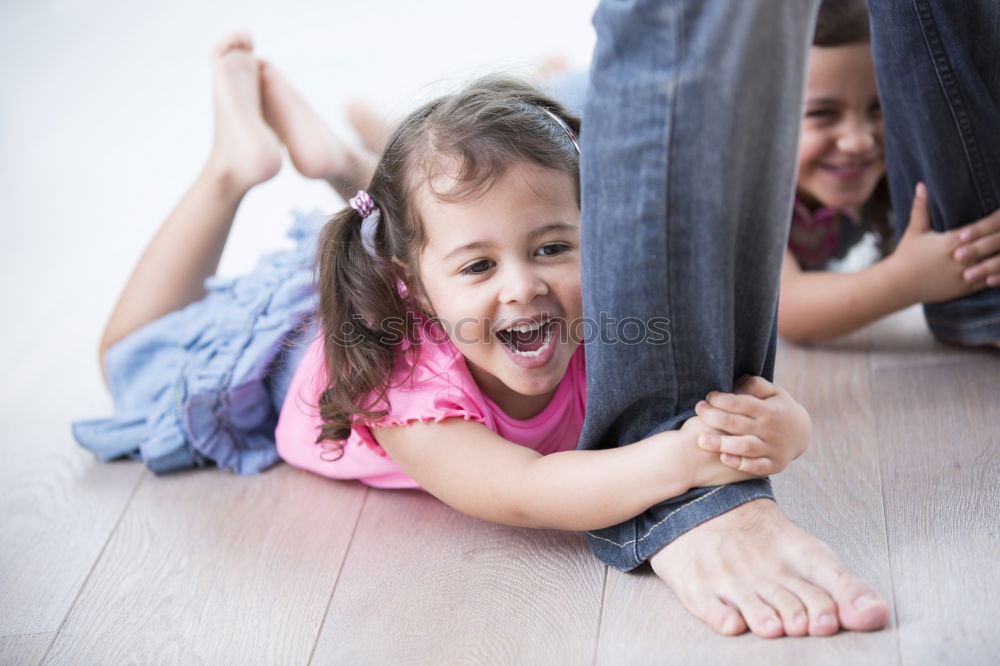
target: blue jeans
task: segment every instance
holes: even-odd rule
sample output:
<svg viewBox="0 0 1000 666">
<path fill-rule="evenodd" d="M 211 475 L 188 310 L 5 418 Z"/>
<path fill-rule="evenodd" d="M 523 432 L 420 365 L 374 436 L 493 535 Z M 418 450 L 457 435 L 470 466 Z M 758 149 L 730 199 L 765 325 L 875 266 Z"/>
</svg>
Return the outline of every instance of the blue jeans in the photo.
<svg viewBox="0 0 1000 666">
<path fill-rule="evenodd" d="M 944 2 L 937 0 L 868 0 L 879 95 L 884 114 L 889 183 L 897 222 L 905 229 L 916 183 L 924 180 L 930 192 L 932 226 L 939 231 L 956 228 L 981 218 L 1000 207 L 1000 19 L 1000 4 L 995 0 L 967 0 Z M 981 344 L 1000 340 L 1000 289 L 991 288 L 954 301 L 928 304 L 923 308 L 930 329 L 938 338 L 965 344 Z"/>
<path fill-rule="evenodd" d="M 817 1 L 731 0 L 603 0 L 593 19 L 598 34 L 582 128 L 582 182 L 584 311 L 590 321 L 669 318 L 669 343 L 625 344 L 606 334 L 587 346 L 588 405 L 580 448 L 591 449 L 627 445 L 661 431 L 678 428 L 693 412 L 694 404 L 712 390 L 731 390 L 735 379 L 744 374 L 773 376 L 779 275 L 792 206 L 797 138 L 804 85 L 806 58 Z M 683 532 L 755 498 L 773 498 L 769 482 L 765 479 L 722 487 L 698 489 L 652 508 L 625 523 L 588 533 L 588 544 L 601 560 L 624 571 L 634 568 Z"/>
</svg>

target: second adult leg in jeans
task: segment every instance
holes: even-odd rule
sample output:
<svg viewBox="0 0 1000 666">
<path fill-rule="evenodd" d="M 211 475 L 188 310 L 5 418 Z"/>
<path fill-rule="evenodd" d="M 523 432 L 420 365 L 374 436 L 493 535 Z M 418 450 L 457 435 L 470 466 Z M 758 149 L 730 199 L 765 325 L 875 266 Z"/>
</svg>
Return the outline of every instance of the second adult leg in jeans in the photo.
<svg viewBox="0 0 1000 666">
<path fill-rule="evenodd" d="M 918 180 L 926 183 L 930 193 L 933 227 L 938 231 L 957 228 L 1000 209 L 1000 60 L 996 56 L 1000 38 L 1000 6 L 993 0 L 965 0 L 956 3 L 913 0 L 904 3 L 868 0 L 880 100 L 884 115 L 888 173 L 896 219 L 905 226 Z M 965 344 L 982 344 L 1000 341 L 1000 288 L 989 288 L 960 299 L 925 305 L 925 315 L 932 333 L 945 340 Z"/>
<path fill-rule="evenodd" d="M 815 13 L 814 2 L 776 3 L 766 0 L 603 1 L 594 17 L 598 35 L 583 126 L 584 299 L 587 319 L 603 323 L 599 338 L 587 346 L 588 404 L 581 448 L 623 445 L 680 425 L 711 389 L 729 390 L 740 374 L 772 375 L 778 278 L 792 200 L 795 151 L 808 44 Z M 623 524 L 587 534 L 592 551 L 604 561 L 625 571 L 668 551 L 664 547 L 678 539 L 676 566 L 687 567 L 686 555 L 694 552 L 700 569 L 715 580 L 696 580 L 701 594 L 671 582 L 671 563 L 653 562 L 656 572 L 669 581 L 689 609 L 722 633 L 737 633 L 748 628 L 761 635 L 833 633 L 838 627 L 871 628 L 884 625 L 888 611 L 870 588 L 845 572 L 825 546 L 794 527 L 772 504 L 769 482 L 761 480 L 712 489 L 702 489 L 653 508 Z M 731 562 L 697 540 L 721 530 L 727 544 L 778 566 L 755 570 L 749 578 L 728 577 L 728 590 L 716 587 Z M 632 344 L 619 340 L 627 317 L 647 321 L 669 318 L 670 342 Z M 795 571 L 790 545 L 813 554 L 811 571 Z M 743 520 L 769 536 L 763 541 L 749 534 Z M 783 598 L 765 598 L 778 588 Z"/>
</svg>

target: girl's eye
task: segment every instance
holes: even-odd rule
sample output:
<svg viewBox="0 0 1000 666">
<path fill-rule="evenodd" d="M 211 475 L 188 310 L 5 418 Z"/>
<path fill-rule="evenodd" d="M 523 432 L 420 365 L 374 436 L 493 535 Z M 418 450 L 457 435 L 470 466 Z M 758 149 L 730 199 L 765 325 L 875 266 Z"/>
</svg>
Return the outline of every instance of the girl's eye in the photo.
<svg viewBox="0 0 1000 666">
<path fill-rule="evenodd" d="M 494 263 L 492 260 L 480 259 L 460 270 L 463 275 L 479 275 L 486 272 L 493 267 Z"/>
<path fill-rule="evenodd" d="M 831 109 L 814 109 L 812 110 L 808 110 L 805 114 L 806 118 L 829 119 L 835 117 L 837 112 Z"/>
<path fill-rule="evenodd" d="M 562 243 L 551 243 L 542 246 L 536 253 L 542 256 L 554 256 L 563 252 L 569 247 Z"/>
</svg>

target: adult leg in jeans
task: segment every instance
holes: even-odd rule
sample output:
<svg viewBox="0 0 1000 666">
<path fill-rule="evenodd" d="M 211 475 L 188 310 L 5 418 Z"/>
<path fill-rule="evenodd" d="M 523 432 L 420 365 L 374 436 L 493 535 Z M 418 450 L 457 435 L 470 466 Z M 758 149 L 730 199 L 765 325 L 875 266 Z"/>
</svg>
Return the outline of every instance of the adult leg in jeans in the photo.
<svg viewBox="0 0 1000 666">
<path fill-rule="evenodd" d="M 884 112 L 888 175 L 896 218 L 904 226 L 908 220 L 916 182 L 925 181 L 930 193 L 933 227 L 940 232 L 980 219 L 1000 207 L 1000 60 L 996 56 L 1000 40 L 1000 5 L 994 0 L 965 0 L 958 2 L 868 0 L 880 101 Z M 929 327 L 938 338 L 964 344 L 982 344 L 1000 341 L 1000 289 L 990 288 L 957 300 L 924 305 Z"/>
<path fill-rule="evenodd" d="M 591 322 L 610 322 L 587 348 L 588 406 L 581 447 L 594 448 L 622 445 L 680 425 L 710 389 L 730 390 L 739 374 L 772 375 L 778 279 L 790 212 L 805 63 L 816 3 L 763 0 L 604 0 L 594 18 L 598 36 L 583 124 L 584 299 Z M 838 628 L 869 629 L 884 626 L 889 612 L 872 588 L 847 572 L 825 545 L 795 527 L 774 505 L 766 479 L 712 489 L 702 489 L 653 508 L 629 522 L 587 535 L 593 553 L 609 564 L 628 571 L 646 559 L 693 613 L 724 634 L 751 631 L 766 636 L 834 633 Z M 667 316 L 671 336 L 668 344 L 627 344 L 613 339 L 625 318 L 649 319 Z"/>
</svg>

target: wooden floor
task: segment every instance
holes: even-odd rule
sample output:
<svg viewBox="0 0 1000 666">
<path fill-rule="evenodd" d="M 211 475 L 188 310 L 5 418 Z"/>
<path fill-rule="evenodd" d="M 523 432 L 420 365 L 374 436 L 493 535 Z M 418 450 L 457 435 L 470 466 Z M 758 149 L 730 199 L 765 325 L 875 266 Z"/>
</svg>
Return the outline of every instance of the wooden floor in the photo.
<svg viewBox="0 0 1000 666">
<path fill-rule="evenodd" d="M 421 663 L 569 664 L 718 663 L 815 664 L 1000 664 L 1000 499 L 996 488 L 1000 479 L 1000 353 L 949 348 L 931 341 L 915 308 L 826 348 L 781 347 L 777 379 L 810 409 L 815 425 L 815 443 L 801 460 L 774 481 L 781 506 L 801 525 L 823 539 L 892 601 L 892 625 L 880 633 L 769 641 L 753 637 L 719 638 L 691 617 L 647 568 L 625 575 L 592 559 L 579 534 L 507 528 L 464 517 L 421 492 L 372 490 L 357 484 L 329 481 L 283 466 L 258 476 L 240 477 L 213 469 L 156 478 L 137 463 L 99 464 L 72 443 L 64 420 L 51 418 L 53 405 L 75 403 L 74 412 L 106 404 L 96 385 L 58 381 L 59 353 L 26 381 L 29 395 L 47 391 L 51 402 L 27 401 L 5 388 L 0 403 L 5 421 L 0 476 L 0 664 L 232 663 L 236 664 Z"/>
<path fill-rule="evenodd" d="M 811 410 L 817 431 L 814 446 L 775 483 L 781 505 L 799 523 L 828 542 L 893 602 L 892 627 L 874 634 L 772 641 L 718 638 L 691 617 L 647 569 L 627 576 L 597 563 L 579 535 L 499 527 L 466 518 L 420 493 L 379 491 L 324 480 L 283 466 L 253 478 L 208 470 L 157 478 L 136 463 L 100 464 L 71 440 L 68 421 L 109 412 L 94 359 L 101 327 L 140 250 L 198 170 L 211 138 L 208 54 L 215 41 L 237 26 L 250 28 L 262 55 L 278 65 L 339 130 L 345 103 L 359 94 L 397 115 L 411 109 L 431 80 L 463 80 L 502 67 L 531 67 L 547 55 L 562 54 L 585 67 L 592 45 L 592 0 L 385 3 L 297 0 L 276 4 L 227 0 L 142 3 L 96 0 L 89 2 L 0 2 L 0 123 L 6 160 L 0 161 L 4 325 L 0 332 L 0 664 L 365 664 L 369 663 L 622 664 L 1000 664 L 1000 595 L 1000 409 L 1000 353 L 951 349 L 932 343 L 914 309 L 828 348 L 781 348 L 778 378 Z M 241 208 L 220 270 L 233 275 L 252 266 L 261 250 L 273 248 L 292 206 L 335 211 L 341 206 L 321 183 L 302 182 L 287 163 L 280 176 L 252 192 Z M 387 48 L 371 51 L 372 25 Z"/>
</svg>

